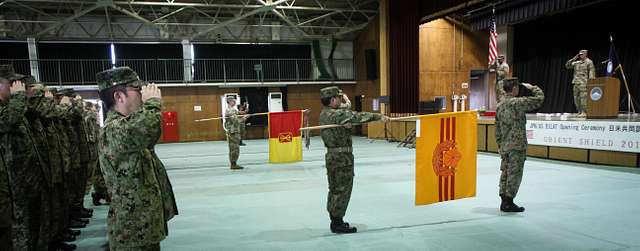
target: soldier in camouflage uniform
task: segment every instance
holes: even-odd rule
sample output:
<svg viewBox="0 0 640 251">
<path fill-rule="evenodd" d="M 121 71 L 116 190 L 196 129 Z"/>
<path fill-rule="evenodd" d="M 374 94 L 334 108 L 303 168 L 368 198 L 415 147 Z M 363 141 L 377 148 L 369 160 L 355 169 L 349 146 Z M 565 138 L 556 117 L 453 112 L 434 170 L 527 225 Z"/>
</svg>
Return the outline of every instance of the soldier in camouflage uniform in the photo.
<svg viewBox="0 0 640 251">
<path fill-rule="evenodd" d="M 503 55 L 499 55 L 497 59 L 494 63 L 490 65 L 490 69 L 494 69 L 496 72 L 496 83 L 495 87 L 496 93 L 496 101 L 499 103 L 502 98 L 503 98 L 502 93 L 502 85 L 504 79 L 508 76 L 509 76 L 509 66 L 505 61 L 505 56 Z"/>
<path fill-rule="evenodd" d="M 104 127 L 100 133 L 98 142 L 100 167 L 111 196 L 111 202 L 107 222 L 108 239 L 111 250 L 160 250 L 160 243 L 168 234 L 167 220 L 177 213 L 172 191 L 169 194 L 168 177 L 161 173 L 164 169 L 154 152 L 150 150 L 155 144 L 161 129 L 161 92 L 154 84 L 145 85 L 134 71 L 127 67 L 119 67 L 101 72 L 96 75 L 101 99 L 105 104 L 108 112 Z M 173 206 L 173 211 L 166 211 Z"/>
<path fill-rule="evenodd" d="M 23 84 L 16 79 L 23 77 L 15 73 L 12 65 L 0 65 L 0 250 L 13 250 L 12 236 L 13 214 L 13 196 L 11 186 L 12 186 L 9 171 L 13 162 L 12 156 L 13 152 L 11 144 L 11 139 L 13 133 L 21 122 L 26 111 L 25 88 Z"/>
<path fill-rule="evenodd" d="M 595 78 L 595 68 L 593 63 L 587 56 L 587 50 L 580 50 L 578 54 L 566 62 L 565 67 L 568 69 L 573 69 L 574 72 L 572 81 L 573 89 L 574 103 L 578 112 L 578 117 L 586 117 L 587 103 L 587 80 Z"/>
<path fill-rule="evenodd" d="M 10 182 L 10 188 L 12 193 L 13 207 L 12 240 L 14 250 L 37 250 L 42 248 L 39 245 L 39 238 L 41 222 L 40 218 L 42 211 L 42 195 L 41 191 L 46 188 L 46 183 L 42 167 L 44 164 L 38 153 L 34 139 L 36 137 L 32 131 L 29 123 L 24 115 L 27 109 L 26 99 L 26 95 L 24 91 L 19 91 L 12 95 L 11 99 L 16 101 L 14 108 L 19 109 L 18 113 L 13 113 L 13 118 L 9 120 L 12 124 L 6 133 L 8 137 L 8 146 L 11 156 L 8 166 L 8 175 Z M 15 74 L 11 68 L 10 73 L 4 76 Z M 14 79 L 21 79 L 25 77 L 21 76 Z"/>
<path fill-rule="evenodd" d="M 102 172 L 99 167 L 98 158 L 98 151 L 97 140 L 100 128 L 98 120 L 98 114 L 97 114 L 99 107 L 97 104 L 93 104 L 89 103 L 87 110 L 88 130 L 89 134 L 90 150 L 93 162 L 95 161 L 94 165 L 94 169 L 92 175 L 92 183 L 94 191 L 91 195 L 92 197 L 92 201 L 95 206 L 102 205 L 101 199 L 105 199 L 106 203 L 110 201 L 105 183 L 103 177 Z"/>
<path fill-rule="evenodd" d="M 497 108 L 495 121 L 496 127 L 496 139 L 501 157 L 501 174 L 499 186 L 500 190 L 499 194 L 502 200 L 500 210 L 506 212 L 520 212 L 524 211 L 524 207 L 517 206 L 513 201 L 518 191 L 521 182 L 527 146 L 526 127 L 526 112 L 534 110 L 540 107 L 544 100 L 544 93 L 539 87 L 524 83 L 520 84 L 517 78 L 505 78 L 503 89 L 506 94 L 503 100 L 498 104 Z M 517 97 L 521 87 L 526 88 L 532 91 L 533 95 L 525 97 Z"/>
<path fill-rule="evenodd" d="M 245 122 L 247 117 L 242 115 L 235 106 L 236 102 L 235 97 L 229 96 L 225 98 L 228 104 L 225 113 L 225 120 L 224 124 L 226 130 L 227 138 L 229 149 L 230 168 L 235 170 L 238 169 L 243 169 L 243 167 L 237 164 L 237 159 L 238 161 L 240 151 L 239 147 L 241 140 L 241 127 Z"/>
<path fill-rule="evenodd" d="M 33 139 L 40 159 L 45 164 L 41 166 L 44 180 L 40 193 L 41 199 L 40 198 L 41 207 L 39 219 L 40 223 L 39 230 L 40 231 L 37 245 L 39 250 L 44 250 L 50 245 L 52 229 L 51 228 L 52 219 L 51 214 L 52 199 L 50 195 L 53 188 L 53 183 L 51 179 L 51 172 L 49 154 L 49 146 L 46 135 L 43 120 L 46 114 L 41 102 L 44 98 L 44 86 L 35 83 L 35 79 L 30 75 L 23 80 L 27 89 L 27 111 L 25 115 L 34 137 Z"/>
<path fill-rule="evenodd" d="M 65 232 L 66 217 L 68 217 L 68 213 L 64 187 L 64 169 L 65 164 L 62 150 L 65 141 L 68 145 L 68 140 L 64 131 L 59 130 L 57 126 L 60 114 L 57 105 L 54 100 L 52 90 L 50 89 L 45 92 L 45 97 L 42 101 L 41 107 L 43 116 L 41 119 L 45 128 L 45 133 L 48 144 L 48 153 L 50 165 L 52 187 L 51 198 L 51 238 L 54 249 L 67 250 L 74 250 L 76 245 L 64 243 L 64 241 L 74 241 L 76 236 L 69 232 Z"/>
<path fill-rule="evenodd" d="M 351 123 L 363 123 L 380 120 L 385 121 L 389 120 L 386 116 L 379 114 L 363 112 L 352 112 L 345 103 L 344 100 L 348 100 L 338 87 L 333 86 L 321 89 L 321 101 L 324 106 L 319 119 L 319 125 L 325 125 L 332 124 L 345 125 L 345 127 L 341 127 L 325 129 L 321 130 L 321 136 L 327 149 L 327 152 L 325 157 L 329 190 L 327 200 L 327 208 L 331 221 L 330 228 L 333 233 L 355 233 L 357 229 L 344 222 L 343 218 L 346 212 L 352 190 L 354 171 L 354 158 L 352 152 Z"/>
</svg>

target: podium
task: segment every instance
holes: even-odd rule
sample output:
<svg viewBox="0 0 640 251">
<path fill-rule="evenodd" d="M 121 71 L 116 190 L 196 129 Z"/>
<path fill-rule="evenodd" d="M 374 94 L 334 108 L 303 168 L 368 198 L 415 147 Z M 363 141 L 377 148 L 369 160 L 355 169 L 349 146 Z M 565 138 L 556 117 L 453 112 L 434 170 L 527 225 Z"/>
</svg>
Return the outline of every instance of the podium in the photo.
<svg viewBox="0 0 640 251">
<path fill-rule="evenodd" d="M 589 80 L 587 84 L 587 118 L 617 118 L 619 110 L 620 81 L 616 78 L 606 77 L 600 77 L 598 78 Z"/>
</svg>

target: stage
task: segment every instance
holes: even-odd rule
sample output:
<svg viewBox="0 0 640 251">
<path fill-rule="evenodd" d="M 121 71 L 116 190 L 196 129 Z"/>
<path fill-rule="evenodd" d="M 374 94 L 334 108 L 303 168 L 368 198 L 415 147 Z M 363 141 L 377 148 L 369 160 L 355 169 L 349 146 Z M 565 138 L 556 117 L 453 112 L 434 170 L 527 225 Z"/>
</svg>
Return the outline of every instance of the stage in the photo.
<svg viewBox="0 0 640 251">
<path fill-rule="evenodd" d="M 527 133 L 529 145 L 527 155 L 534 157 L 597 164 L 613 165 L 631 167 L 640 167 L 640 114 L 631 115 L 621 114 L 617 118 L 607 119 L 590 119 L 577 117 L 576 114 L 538 114 L 527 114 Z M 393 141 L 404 141 L 415 129 L 415 121 L 392 121 L 385 126 L 383 123 L 368 123 L 368 137 L 374 139 L 387 139 Z M 498 149 L 495 139 L 495 117 L 483 116 L 478 116 L 478 151 L 497 153 Z"/>
<path fill-rule="evenodd" d="M 640 167 L 640 115 L 619 114 L 618 118 L 604 119 L 590 119 L 577 117 L 573 114 L 539 114 L 527 114 L 527 136 L 529 144 L 527 155 L 536 157 L 599 164 L 616 165 L 632 167 Z M 497 145 L 495 141 L 495 117 L 480 116 L 478 120 L 478 151 L 497 152 Z"/>
</svg>

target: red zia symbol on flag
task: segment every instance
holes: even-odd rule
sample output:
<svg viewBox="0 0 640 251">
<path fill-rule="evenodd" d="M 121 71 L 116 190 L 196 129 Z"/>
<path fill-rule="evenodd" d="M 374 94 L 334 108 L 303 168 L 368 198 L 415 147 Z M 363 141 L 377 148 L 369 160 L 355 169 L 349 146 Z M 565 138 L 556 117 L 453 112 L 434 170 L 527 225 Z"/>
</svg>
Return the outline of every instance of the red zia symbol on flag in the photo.
<svg viewBox="0 0 640 251">
<path fill-rule="evenodd" d="M 443 176 L 447 177 L 452 176 L 455 174 L 458 163 L 462 157 L 461 153 L 460 153 L 456 147 L 456 143 L 452 140 L 448 140 L 438 144 L 435 148 L 432 160 L 434 170 L 437 176 Z"/>
</svg>

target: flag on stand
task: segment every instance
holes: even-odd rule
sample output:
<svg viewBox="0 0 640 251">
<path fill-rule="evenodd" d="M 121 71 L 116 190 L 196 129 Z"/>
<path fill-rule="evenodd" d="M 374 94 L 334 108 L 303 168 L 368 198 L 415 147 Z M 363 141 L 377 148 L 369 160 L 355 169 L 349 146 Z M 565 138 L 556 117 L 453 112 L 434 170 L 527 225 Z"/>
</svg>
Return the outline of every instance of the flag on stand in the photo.
<svg viewBox="0 0 640 251">
<path fill-rule="evenodd" d="M 489 47 L 488 60 L 490 65 L 493 64 L 496 59 L 498 55 L 498 47 L 497 42 L 498 36 L 496 28 L 495 15 L 495 9 L 494 9 L 490 20 L 489 35 Z"/>
<path fill-rule="evenodd" d="M 446 113 L 420 116 L 416 123 L 416 166 L 415 205 L 423 205 L 476 196 L 476 180 L 477 176 L 476 169 L 477 145 L 477 111 L 472 111 L 462 112 Z"/>
<path fill-rule="evenodd" d="M 300 161 L 302 160 L 302 142 L 300 130 L 303 124 L 303 111 L 299 110 L 294 111 L 278 112 L 270 112 L 268 116 L 269 138 L 269 163 L 282 163 Z"/>
<path fill-rule="evenodd" d="M 615 76 L 617 70 L 619 70 L 621 66 L 618 60 L 617 55 L 613 41 L 613 39 L 610 35 L 610 48 L 608 62 L 607 61 L 606 76 L 610 77 Z"/>
</svg>

